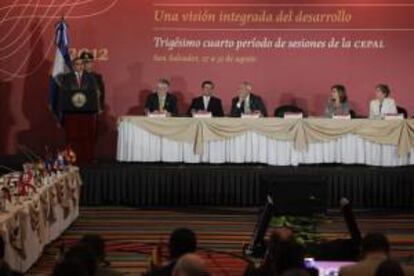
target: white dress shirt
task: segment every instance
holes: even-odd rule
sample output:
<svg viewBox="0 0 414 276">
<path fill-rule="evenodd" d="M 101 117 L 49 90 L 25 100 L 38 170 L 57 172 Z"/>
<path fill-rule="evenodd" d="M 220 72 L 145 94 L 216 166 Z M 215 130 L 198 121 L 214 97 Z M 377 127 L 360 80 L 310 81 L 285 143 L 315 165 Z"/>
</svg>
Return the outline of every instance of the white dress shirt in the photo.
<svg viewBox="0 0 414 276">
<path fill-rule="evenodd" d="M 395 105 L 395 100 L 391 98 L 383 98 L 385 99 L 381 102 L 377 99 L 372 100 L 370 103 L 370 113 L 369 117 L 372 118 L 381 118 L 385 116 L 387 114 L 396 114 L 397 112 L 396 103 Z"/>
<path fill-rule="evenodd" d="M 205 110 L 209 109 L 208 108 L 208 105 L 210 100 L 210 96 L 203 96 L 204 111 Z"/>
<path fill-rule="evenodd" d="M 244 112 L 247 113 L 245 112 L 249 113 L 246 110 L 246 106 L 248 110 L 249 108 L 250 110 L 250 95 L 249 93 L 241 104 L 240 100 L 237 104 L 236 104 L 238 108 L 241 108 L 241 105 L 243 102 L 244 106 Z"/>
</svg>

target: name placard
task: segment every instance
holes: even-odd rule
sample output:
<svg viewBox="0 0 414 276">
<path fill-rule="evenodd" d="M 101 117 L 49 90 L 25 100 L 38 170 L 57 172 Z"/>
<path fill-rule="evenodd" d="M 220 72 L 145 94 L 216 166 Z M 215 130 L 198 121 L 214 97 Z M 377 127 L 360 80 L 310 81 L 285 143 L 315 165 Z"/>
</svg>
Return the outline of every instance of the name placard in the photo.
<svg viewBox="0 0 414 276">
<path fill-rule="evenodd" d="M 303 117 L 303 113 L 299 112 L 300 113 L 290 112 L 286 112 L 285 111 L 284 116 L 283 118 L 288 119 L 302 119 Z"/>
<path fill-rule="evenodd" d="M 332 119 L 346 120 L 350 120 L 351 119 L 351 115 L 349 114 L 347 115 L 333 115 Z"/>
<path fill-rule="evenodd" d="M 246 112 L 246 114 L 242 113 L 241 116 L 241 118 L 246 119 L 253 119 L 260 118 L 260 113 L 251 113 L 247 114 Z"/>
<path fill-rule="evenodd" d="M 166 118 L 167 116 L 167 114 L 165 113 L 149 113 L 148 112 L 147 117 L 152 118 Z"/>
<path fill-rule="evenodd" d="M 212 118 L 212 113 L 210 112 L 202 112 L 200 113 L 194 113 L 192 116 L 195 118 Z"/>
</svg>

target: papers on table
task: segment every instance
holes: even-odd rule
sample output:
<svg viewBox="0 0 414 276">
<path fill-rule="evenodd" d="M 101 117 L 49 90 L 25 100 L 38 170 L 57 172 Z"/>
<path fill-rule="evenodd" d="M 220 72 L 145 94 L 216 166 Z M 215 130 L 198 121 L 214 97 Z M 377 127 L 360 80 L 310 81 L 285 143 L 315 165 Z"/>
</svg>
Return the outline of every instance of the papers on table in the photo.
<svg viewBox="0 0 414 276">
<path fill-rule="evenodd" d="M 165 113 L 148 113 L 147 116 L 151 118 L 166 118 L 167 116 L 167 114 Z"/>
<path fill-rule="evenodd" d="M 287 119 L 302 119 L 303 117 L 303 113 L 299 112 L 300 113 L 290 112 L 285 112 L 284 114 L 284 118 Z"/>
<path fill-rule="evenodd" d="M 193 117 L 196 118 L 212 118 L 212 113 L 210 112 L 196 112 L 198 113 L 193 113 Z"/>
<path fill-rule="evenodd" d="M 384 117 L 385 120 L 400 120 L 404 119 L 404 114 L 400 113 L 396 113 L 398 114 L 386 114 Z"/>
<path fill-rule="evenodd" d="M 351 119 L 351 115 L 349 114 L 347 115 L 334 115 L 333 114 L 332 119 L 349 120 Z"/>
<path fill-rule="evenodd" d="M 241 118 L 245 119 L 260 118 L 261 114 L 259 113 L 242 113 L 241 116 Z"/>
</svg>

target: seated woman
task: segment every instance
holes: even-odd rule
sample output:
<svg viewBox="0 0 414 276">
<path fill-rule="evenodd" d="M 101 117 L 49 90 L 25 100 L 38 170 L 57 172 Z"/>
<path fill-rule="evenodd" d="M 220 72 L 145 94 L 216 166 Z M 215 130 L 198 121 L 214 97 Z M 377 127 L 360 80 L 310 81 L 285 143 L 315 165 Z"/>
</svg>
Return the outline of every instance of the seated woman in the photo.
<svg viewBox="0 0 414 276">
<path fill-rule="evenodd" d="M 397 108 L 394 99 L 390 98 L 389 96 L 390 92 L 390 88 L 385 84 L 380 84 L 376 86 L 375 93 L 376 99 L 375 99 L 370 102 L 370 108 L 369 117 L 372 119 L 378 119 L 383 117 L 387 114 L 396 114 L 397 112 Z"/>
<path fill-rule="evenodd" d="M 331 88 L 331 96 L 329 99 L 325 109 L 325 117 L 329 117 L 330 118 L 335 115 L 348 115 L 349 113 L 349 105 L 347 99 L 346 90 L 345 86 L 341 85 L 333 85 Z"/>
</svg>

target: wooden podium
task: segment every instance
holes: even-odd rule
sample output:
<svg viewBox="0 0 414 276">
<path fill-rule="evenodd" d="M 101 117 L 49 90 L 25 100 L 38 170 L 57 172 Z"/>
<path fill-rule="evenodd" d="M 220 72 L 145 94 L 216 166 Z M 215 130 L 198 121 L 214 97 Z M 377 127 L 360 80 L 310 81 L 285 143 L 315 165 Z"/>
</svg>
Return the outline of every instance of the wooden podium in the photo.
<svg viewBox="0 0 414 276">
<path fill-rule="evenodd" d="M 95 147 L 97 136 L 97 115 L 100 109 L 99 104 L 99 91 L 92 89 L 76 90 L 72 90 L 62 91 L 60 99 L 60 107 L 63 114 L 63 127 L 65 131 L 65 135 L 66 143 L 71 145 L 77 155 L 77 160 L 79 164 L 89 163 L 94 160 Z"/>
</svg>

